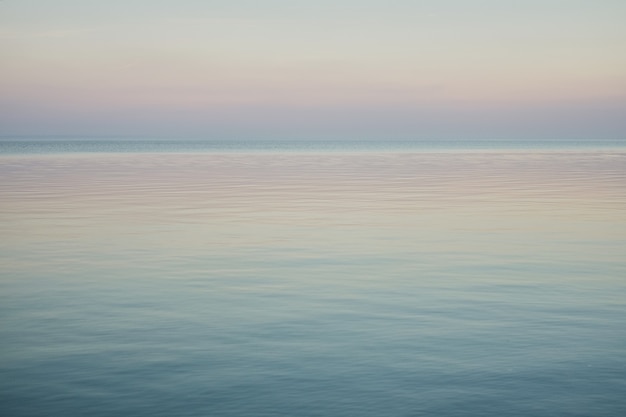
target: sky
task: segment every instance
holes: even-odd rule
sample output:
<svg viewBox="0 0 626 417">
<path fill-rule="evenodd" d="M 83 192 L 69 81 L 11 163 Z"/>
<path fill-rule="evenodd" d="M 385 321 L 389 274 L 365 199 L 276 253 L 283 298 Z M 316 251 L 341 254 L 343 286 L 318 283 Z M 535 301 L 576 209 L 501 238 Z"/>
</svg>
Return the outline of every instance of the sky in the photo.
<svg viewBox="0 0 626 417">
<path fill-rule="evenodd" d="M 626 1 L 618 0 L 111 0 L 0 0 L 0 137 L 26 136 L 145 137 L 236 139 L 626 139 Z"/>
</svg>

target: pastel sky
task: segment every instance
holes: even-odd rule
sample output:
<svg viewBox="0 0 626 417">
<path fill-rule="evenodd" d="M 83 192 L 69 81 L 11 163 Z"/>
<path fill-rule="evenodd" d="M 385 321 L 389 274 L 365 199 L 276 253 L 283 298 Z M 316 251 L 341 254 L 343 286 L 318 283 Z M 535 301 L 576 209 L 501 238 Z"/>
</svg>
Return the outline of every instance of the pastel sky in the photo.
<svg viewBox="0 0 626 417">
<path fill-rule="evenodd" d="M 626 139 L 626 1 L 620 0 L 110 0 L 0 0 L 0 136 L 47 135 L 234 138 L 459 139 Z"/>
</svg>

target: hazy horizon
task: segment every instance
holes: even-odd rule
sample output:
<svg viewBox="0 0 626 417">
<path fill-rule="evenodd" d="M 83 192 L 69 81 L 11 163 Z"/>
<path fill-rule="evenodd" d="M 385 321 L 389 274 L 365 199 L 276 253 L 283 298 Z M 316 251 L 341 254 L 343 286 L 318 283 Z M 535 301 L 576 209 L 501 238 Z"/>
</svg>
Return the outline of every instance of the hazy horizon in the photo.
<svg viewBox="0 0 626 417">
<path fill-rule="evenodd" d="M 437 1 L 325 0 L 314 2 L 275 0 L 256 2 L 244 0 L 155 2 L 132 0 L 97 3 L 73 0 L 20 2 L 9 0 L 0 2 L 0 51 L 4 63 L 0 72 L 0 137 L 18 136 L 160 137 L 165 138 L 250 139 L 482 139 L 539 140 L 626 139 L 626 26 L 626 2 L 611 0 L 587 1 L 531 0 L 519 5 L 493 0 L 472 1 L 450 0 Z"/>
</svg>

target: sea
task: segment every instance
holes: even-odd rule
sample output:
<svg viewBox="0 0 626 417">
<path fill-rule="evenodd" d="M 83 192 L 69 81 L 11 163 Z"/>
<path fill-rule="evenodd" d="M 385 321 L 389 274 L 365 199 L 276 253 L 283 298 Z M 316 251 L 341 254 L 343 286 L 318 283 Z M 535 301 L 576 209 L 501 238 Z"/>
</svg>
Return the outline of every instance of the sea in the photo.
<svg viewBox="0 0 626 417">
<path fill-rule="evenodd" d="M 250 141 L 6 138 L 0 141 L 0 414 L 4 417 L 331 417 L 622 417 L 626 415 L 626 141 Z"/>
</svg>

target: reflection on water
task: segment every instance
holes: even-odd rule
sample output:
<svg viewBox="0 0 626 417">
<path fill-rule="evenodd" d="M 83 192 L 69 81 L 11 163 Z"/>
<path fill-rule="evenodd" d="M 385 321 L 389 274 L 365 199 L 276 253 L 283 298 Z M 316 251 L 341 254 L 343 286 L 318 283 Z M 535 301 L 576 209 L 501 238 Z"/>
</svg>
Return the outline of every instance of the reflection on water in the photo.
<svg viewBox="0 0 626 417">
<path fill-rule="evenodd" d="M 2 297 L 2 414 L 14 416 L 82 415 L 185 416 L 543 416 L 566 415 L 619 416 L 626 411 L 625 329 L 626 155 L 623 151 L 571 152 L 499 152 L 436 152 L 158 153 L 15 155 L 0 158 Z"/>
</svg>

